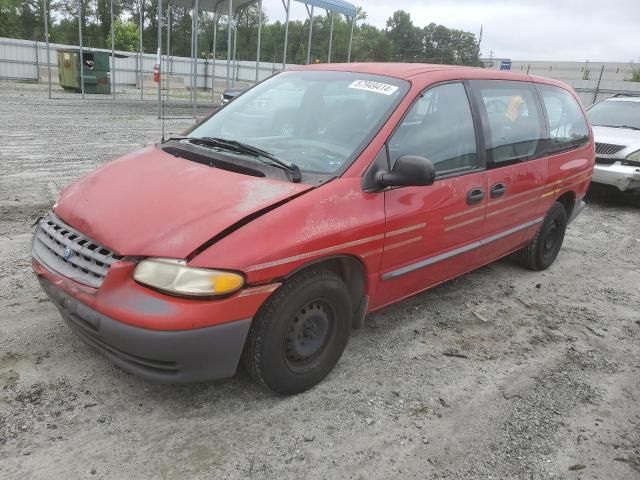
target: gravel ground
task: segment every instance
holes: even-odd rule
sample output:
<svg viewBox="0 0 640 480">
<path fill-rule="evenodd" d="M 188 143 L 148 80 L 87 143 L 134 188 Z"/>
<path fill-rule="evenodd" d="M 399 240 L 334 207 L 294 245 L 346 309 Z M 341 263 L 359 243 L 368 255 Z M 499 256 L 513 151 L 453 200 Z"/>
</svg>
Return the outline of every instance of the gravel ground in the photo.
<svg viewBox="0 0 640 480">
<path fill-rule="evenodd" d="M 558 260 L 546 273 L 524 271 L 508 258 L 369 316 L 362 330 L 354 331 L 347 350 L 333 373 L 318 387 L 295 397 L 277 398 L 254 385 L 242 371 L 230 380 L 198 385 L 172 386 L 152 384 L 125 373 L 86 347 L 70 332 L 38 286 L 30 267 L 29 245 L 33 221 L 50 206 L 58 189 L 101 163 L 158 139 L 160 128 L 153 102 L 96 100 L 80 101 L 77 96 L 56 92 L 57 99 L 48 100 L 45 88 L 0 82 L 0 441 L 0 478 L 216 478 L 313 479 L 336 478 L 530 479 L 547 478 L 588 479 L 640 479 L 640 209 L 597 194 L 570 228 Z M 178 133 L 190 124 L 189 119 L 167 122 L 169 132 Z"/>
</svg>

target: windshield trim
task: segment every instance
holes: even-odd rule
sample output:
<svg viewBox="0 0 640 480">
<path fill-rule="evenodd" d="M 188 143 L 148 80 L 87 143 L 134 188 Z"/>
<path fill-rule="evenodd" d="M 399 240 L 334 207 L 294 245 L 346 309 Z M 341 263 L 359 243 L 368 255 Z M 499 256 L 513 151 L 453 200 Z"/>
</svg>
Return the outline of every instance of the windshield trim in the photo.
<svg viewBox="0 0 640 480">
<path fill-rule="evenodd" d="M 390 81 L 399 88 L 400 93 L 396 99 L 380 117 L 379 121 L 373 125 L 369 134 L 364 137 L 362 141 L 345 160 L 339 168 L 333 171 L 328 172 L 309 169 L 299 165 L 298 166 L 302 175 L 302 183 L 308 183 L 305 177 L 310 176 L 313 178 L 322 177 L 330 179 L 342 176 L 362 154 L 369 144 L 374 140 L 397 109 L 402 103 L 408 93 L 411 89 L 412 83 L 410 79 L 404 79 L 388 75 L 375 74 L 353 71 L 331 70 L 333 69 L 321 70 L 310 70 L 298 69 L 279 72 L 253 85 L 236 98 L 238 98 L 259 85 L 281 75 L 296 74 L 304 72 L 313 73 L 329 72 L 336 73 L 342 73 L 350 75 L 355 75 L 376 81 Z M 228 102 L 215 110 L 209 115 L 194 125 L 186 131 L 184 135 L 188 136 L 195 130 L 232 103 Z"/>
</svg>

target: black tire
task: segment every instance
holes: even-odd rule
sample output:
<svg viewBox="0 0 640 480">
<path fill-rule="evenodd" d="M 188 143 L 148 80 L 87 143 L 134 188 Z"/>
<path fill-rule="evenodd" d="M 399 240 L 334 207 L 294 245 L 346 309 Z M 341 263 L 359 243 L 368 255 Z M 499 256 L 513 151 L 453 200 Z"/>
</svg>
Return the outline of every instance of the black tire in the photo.
<svg viewBox="0 0 640 480">
<path fill-rule="evenodd" d="M 352 324 L 353 309 L 347 286 L 337 274 L 322 268 L 312 268 L 294 276 L 275 292 L 260 309 L 254 320 L 246 341 L 242 359 L 245 369 L 259 383 L 277 393 L 285 395 L 300 393 L 314 386 L 326 377 L 339 360 L 347 344 Z"/>
<path fill-rule="evenodd" d="M 523 266 L 535 271 L 545 270 L 554 262 L 561 248 L 565 234 L 567 223 L 567 213 L 563 204 L 556 201 L 551 207 L 547 213 L 540 228 L 533 239 L 530 244 L 516 253 L 517 258 Z"/>
</svg>

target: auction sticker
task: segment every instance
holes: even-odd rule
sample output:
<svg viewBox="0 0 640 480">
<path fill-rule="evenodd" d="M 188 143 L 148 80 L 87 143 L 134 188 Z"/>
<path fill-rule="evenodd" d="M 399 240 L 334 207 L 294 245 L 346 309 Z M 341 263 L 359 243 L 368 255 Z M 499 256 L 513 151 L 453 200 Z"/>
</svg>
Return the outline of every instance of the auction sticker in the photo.
<svg viewBox="0 0 640 480">
<path fill-rule="evenodd" d="M 364 80 L 356 80 L 350 84 L 348 88 L 358 89 L 382 94 L 387 95 L 391 95 L 397 91 L 400 87 L 392 85 L 379 82 Z"/>
</svg>

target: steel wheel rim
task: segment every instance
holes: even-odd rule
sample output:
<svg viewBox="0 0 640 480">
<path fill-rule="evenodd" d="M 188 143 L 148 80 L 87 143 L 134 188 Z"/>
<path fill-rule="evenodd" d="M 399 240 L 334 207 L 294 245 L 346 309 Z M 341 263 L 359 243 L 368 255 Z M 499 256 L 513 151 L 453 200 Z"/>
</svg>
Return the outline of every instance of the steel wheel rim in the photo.
<svg viewBox="0 0 640 480">
<path fill-rule="evenodd" d="M 544 253 L 547 254 L 551 252 L 555 249 L 558 239 L 560 235 L 560 228 L 557 220 L 554 220 L 547 231 L 545 237 L 543 245 Z"/>
<path fill-rule="evenodd" d="M 284 342 L 284 359 L 289 368 L 294 371 L 305 371 L 314 364 L 326 349 L 335 328 L 335 310 L 327 300 L 320 299 L 309 302 L 299 309 L 289 323 Z"/>
</svg>

